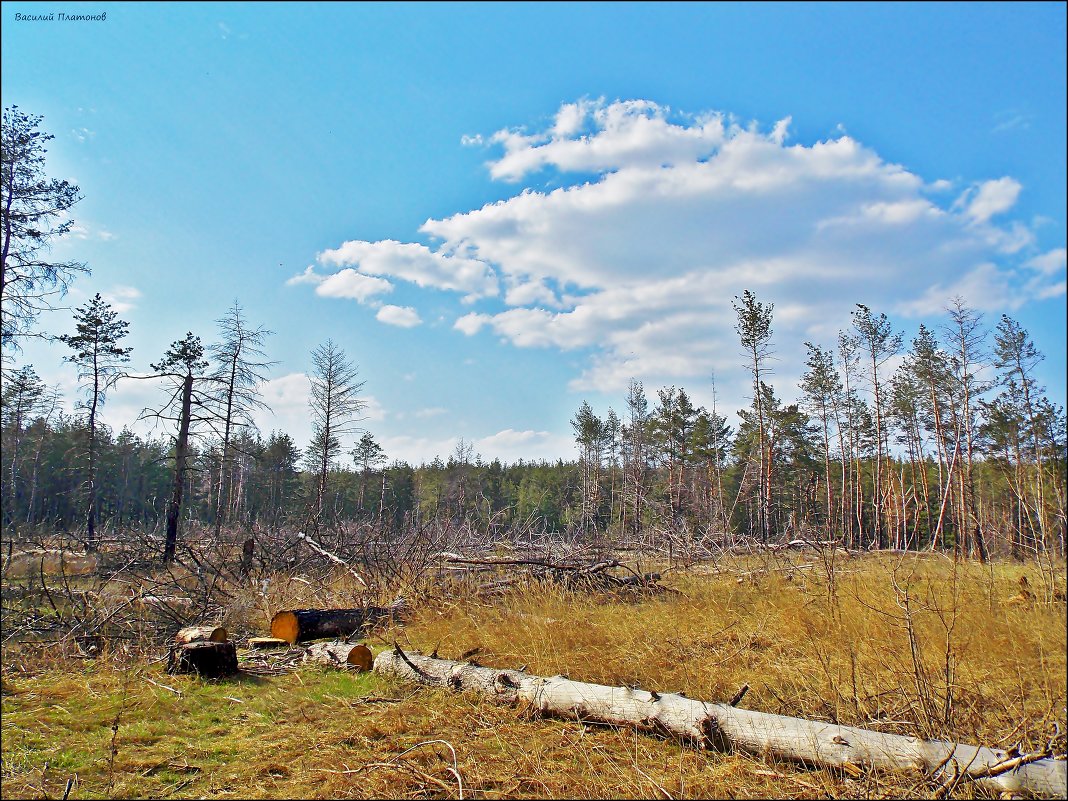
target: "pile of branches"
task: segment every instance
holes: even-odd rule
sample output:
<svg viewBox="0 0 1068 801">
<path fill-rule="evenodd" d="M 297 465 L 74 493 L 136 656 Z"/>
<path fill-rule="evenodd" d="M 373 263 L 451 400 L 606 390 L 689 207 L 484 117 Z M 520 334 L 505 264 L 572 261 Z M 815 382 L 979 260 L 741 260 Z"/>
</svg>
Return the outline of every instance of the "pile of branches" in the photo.
<svg viewBox="0 0 1068 801">
<path fill-rule="evenodd" d="M 601 592 L 643 594 L 661 594 L 669 589 L 660 584 L 661 575 L 655 572 L 638 573 L 615 558 L 594 559 L 541 557 L 509 558 L 467 556 L 447 551 L 438 555 L 443 565 L 458 577 L 466 579 L 476 578 L 474 593 L 481 597 L 500 595 L 533 582 L 577 592 Z M 621 568 L 623 576 L 610 571 Z M 500 576 L 502 570 L 509 571 L 510 575 Z"/>
</svg>

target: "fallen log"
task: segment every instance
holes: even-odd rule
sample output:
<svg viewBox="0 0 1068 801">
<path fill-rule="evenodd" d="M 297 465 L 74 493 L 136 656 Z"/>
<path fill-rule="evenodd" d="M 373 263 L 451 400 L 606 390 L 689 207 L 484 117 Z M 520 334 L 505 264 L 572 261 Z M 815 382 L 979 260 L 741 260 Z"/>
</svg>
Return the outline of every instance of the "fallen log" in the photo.
<svg viewBox="0 0 1068 801">
<path fill-rule="evenodd" d="M 352 668 L 358 671 L 369 671 L 372 666 L 372 652 L 366 645 L 362 644 L 353 645 L 341 642 L 325 642 L 311 644 L 303 658 L 305 662 L 313 662 L 331 667 Z"/>
<path fill-rule="evenodd" d="M 4 566 L 5 577 L 9 579 L 22 578 L 39 575 L 65 575 L 70 576 L 91 574 L 96 571 L 98 566 L 98 558 L 95 554 L 74 552 L 57 549 L 37 549 L 16 554 L 9 558 Z"/>
<path fill-rule="evenodd" d="M 379 654 L 374 663 L 375 672 L 436 686 L 475 691 L 501 702 L 527 704 L 544 714 L 666 734 L 701 747 L 724 751 L 737 750 L 810 764 L 843 769 L 870 768 L 895 771 L 920 771 L 935 778 L 970 779 L 994 791 L 1062 799 L 1068 794 L 1068 763 L 1039 755 L 1021 758 L 1019 754 L 996 749 L 877 732 L 864 729 L 735 708 L 729 704 L 704 702 L 673 694 L 576 682 L 562 676 L 542 677 L 515 670 L 502 670 L 407 653 L 395 648 Z"/>
<path fill-rule="evenodd" d="M 406 607 L 405 599 L 399 599 L 385 608 L 372 606 L 361 608 L 320 610 L 316 609 L 288 610 L 277 612 L 271 621 L 271 636 L 285 640 L 292 644 L 310 640 L 332 638 L 347 638 L 401 613 Z"/>
<path fill-rule="evenodd" d="M 180 674 L 195 673 L 207 678 L 218 678 L 236 674 L 238 670 L 236 646 L 233 642 L 198 641 L 173 646 L 169 654 L 167 672 L 171 674 Z"/>
<path fill-rule="evenodd" d="M 177 632 L 175 639 L 176 643 L 181 644 L 187 644 L 200 641 L 217 642 L 226 642 L 228 639 L 228 630 L 222 627 L 202 626 L 192 626 L 183 628 Z"/>
</svg>

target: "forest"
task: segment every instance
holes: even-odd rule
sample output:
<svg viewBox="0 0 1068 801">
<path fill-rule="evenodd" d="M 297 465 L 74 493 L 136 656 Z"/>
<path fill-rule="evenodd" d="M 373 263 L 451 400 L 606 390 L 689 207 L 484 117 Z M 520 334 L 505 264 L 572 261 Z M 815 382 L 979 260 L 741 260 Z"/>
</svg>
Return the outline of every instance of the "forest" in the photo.
<svg viewBox="0 0 1068 801">
<path fill-rule="evenodd" d="M 722 413 L 695 406 L 684 388 L 662 387 L 651 400 L 640 382 L 632 381 L 621 415 L 610 408 L 602 418 L 584 401 L 571 421 L 581 458 L 572 462 L 486 462 L 462 441 L 448 458 L 414 466 L 388 457 L 369 432 L 346 454 L 338 433 L 356 430 L 360 387 L 342 381 L 352 366 L 331 342 L 315 353 L 316 440 L 303 446 L 279 430 L 265 436 L 245 421 L 257 398 L 248 327 L 237 305 L 229 311 L 219 343 L 169 377 L 173 405 L 157 412 L 175 423 L 175 434 L 152 439 L 95 424 L 89 403 L 70 411 L 27 365 L 11 371 L 3 389 L 3 483 L 5 528 L 31 526 L 90 533 L 87 509 L 95 529 L 163 528 L 180 480 L 180 520 L 208 526 L 285 527 L 375 521 L 397 528 L 441 519 L 506 539 L 531 532 L 625 542 L 670 535 L 691 543 L 726 544 L 745 537 L 767 543 L 795 537 L 838 538 L 851 547 L 952 549 L 984 560 L 992 553 L 1025 554 L 1047 547 L 1063 554 L 1065 530 L 1065 417 L 1036 384 L 1033 371 L 1041 356 L 1019 323 L 1004 315 L 987 341 L 980 316 L 961 302 L 942 338 L 924 326 L 906 349 L 886 318 L 858 306 L 855 330 L 841 333 L 836 349 L 807 343 L 810 356 L 796 402 L 784 404 L 760 374 L 760 348 L 770 345 L 773 309 L 744 291 L 738 310 L 741 340 L 755 342 L 753 406 L 737 411 L 741 424 L 735 432 Z M 121 323 L 100 299 L 77 311 L 81 339 L 120 351 Z M 121 375 L 94 353 L 99 373 L 86 372 L 87 386 L 114 384 Z M 753 318 L 764 322 L 762 341 L 744 327 Z M 183 427 L 181 383 L 187 374 L 190 389 Z M 192 336 L 172 347 L 204 350 Z M 900 354 L 901 365 L 883 375 L 880 368 Z"/>
<path fill-rule="evenodd" d="M 948 309 L 950 322 L 937 330 L 923 326 L 907 345 L 887 317 L 859 304 L 834 346 L 805 343 L 809 356 L 800 386 L 785 389 L 798 400 L 787 404 L 766 380 L 775 312 L 746 289 L 734 301 L 740 352 L 748 353 L 754 397 L 735 431 L 721 410 L 695 406 L 685 388 L 669 386 L 649 397 L 641 382 L 632 379 L 622 410 L 599 415 L 584 401 L 572 419 L 578 461 L 488 463 L 462 439 L 447 459 L 416 465 L 390 460 L 372 434 L 359 427 L 363 405 L 356 367 L 331 340 L 311 354 L 313 441 L 303 445 L 283 431 L 259 432 L 249 414 L 264 405 L 256 387 L 265 379 L 267 332 L 248 323 L 238 302 L 227 311 L 207 348 L 194 333 L 174 343 L 149 376 L 161 384 L 159 409 L 145 409 L 173 432 L 152 439 L 109 428 L 97 419 L 108 390 L 125 377 L 132 355 L 121 343 L 129 328 L 100 296 L 74 311 L 78 334 L 60 337 L 81 373 L 84 396 L 61 399 L 27 364 L 6 370 L 3 391 L 3 520 L 5 531 L 40 528 L 78 533 L 90 549 L 99 531 L 166 530 L 169 555 L 182 524 L 213 528 L 339 530 L 340 523 L 372 523 L 392 532 L 441 520 L 499 540 L 533 534 L 617 544 L 728 545 L 747 539 L 766 544 L 802 537 L 840 540 L 847 548 L 942 549 L 986 561 L 992 554 L 1026 555 L 1046 550 L 1063 556 L 1065 545 L 1065 409 L 1049 401 L 1034 375 L 1042 355 L 1020 324 L 1005 314 L 990 331 L 981 315 L 958 297 Z M 341 438 L 358 435 L 355 447 L 346 451 Z"/>
</svg>

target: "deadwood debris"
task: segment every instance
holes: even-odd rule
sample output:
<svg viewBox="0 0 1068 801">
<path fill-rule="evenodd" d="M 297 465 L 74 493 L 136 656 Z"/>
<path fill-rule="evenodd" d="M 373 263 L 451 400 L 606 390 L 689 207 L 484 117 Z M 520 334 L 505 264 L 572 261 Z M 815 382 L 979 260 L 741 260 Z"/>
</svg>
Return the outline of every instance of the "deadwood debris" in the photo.
<svg viewBox="0 0 1068 801">
<path fill-rule="evenodd" d="M 435 686 L 478 692 L 499 702 L 527 705 L 542 714 L 616 726 L 628 726 L 677 738 L 700 747 L 723 751 L 736 750 L 809 764 L 854 771 L 860 769 L 919 772 L 937 780 L 972 781 L 994 792 L 1063 799 L 1068 793 L 1068 763 L 1047 752 L 1025 755 L 977 746 L 882 733 L 859 728 L 740 709 L 728 703 L 708 703 L 680 695 L 578 682 L 563 676 L 545 677 L 425 656 L 396 648 L 382 652 L 374 661 L 375 672 Z"/>
<path fill-rule="evenodd" d="M 637 573 L 617 559 L 575 560 L 544 558 L 501 558 L 468 556 L 450 552 L 444 552 L 438 555 L 443 564 L 464 573 L 479 577 L 475 590 L 476 594 L 483 596 L 500 595 L 517 587 L 528 586 L 532 581 L 574 591 L 587 592 L 599 591 L 603 592 L 624 591 L 654 594 L 666 592 L 668 588 L 660 584 L 661 574 L 655 572 Z M 505 571 L 513 574 L 482 580 L 482 571 L 491 570 L 495 576 Z M 610 571 L 621 569 L 627 574 L 621 576 Z"/>
</svg>

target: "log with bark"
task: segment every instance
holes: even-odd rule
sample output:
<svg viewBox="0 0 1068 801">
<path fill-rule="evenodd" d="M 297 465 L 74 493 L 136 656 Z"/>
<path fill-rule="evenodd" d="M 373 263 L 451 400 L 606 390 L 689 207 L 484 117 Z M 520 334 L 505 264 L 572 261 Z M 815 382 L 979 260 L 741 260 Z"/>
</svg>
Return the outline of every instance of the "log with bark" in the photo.
<svg viewBox="0 0 1068 801">
<path fill-rule="evenodd" d="M 702 747 L 724 751 L 737 750 L 810 764 L 849 770 L 868 768 L 896 771 L 919 771 L 939 780 L 970 779 L 996 792 L 1055 798 L 1068 796 L 1068 763 L 1045 754 L 1023 755 L 996 749 L 877 732 L 859 728 L 740 709 L 729 704 L 704 702 L 673 694 L 577 682 L 562 676 L 542 677 L 515 670 L 503 670 L 408 653 L 396 648 L 382 652 L 374 661 L 374 672 L 457 690 L 471 690 L 501 702 L 525 704 L 544 714 L 665 734 Z"/>
<path fill-rule="evenodd" d="M 316 609 L 286 610 L 273 615 L 271 625 L 271 636 L 293 643 L 325 638 L 347 638 L 401 615 L 406 608 L 405 599 L 399 599 L 386 607 L 370 606 L 361 608 L 320 610 Z"/>
<path fill-rule="evenodd" d="M 195 673 L 207 678 L 219 678 L 236 674 L 238 670 L 236 645 L 231 641 L 217 642 L 202 640 L 188 643 L 175 645 L 170 651 L 167 672 L 171 674 Z"/>
<path fill-rule="evenodd" d="M 369 671 L 372 666 L 372 652 L 365 644 L 350 644 L 342 642 L 321 642 L 310 645 L 304 656 L 304 661 L 332 667 L 362 671 Z"/>
</svg>

